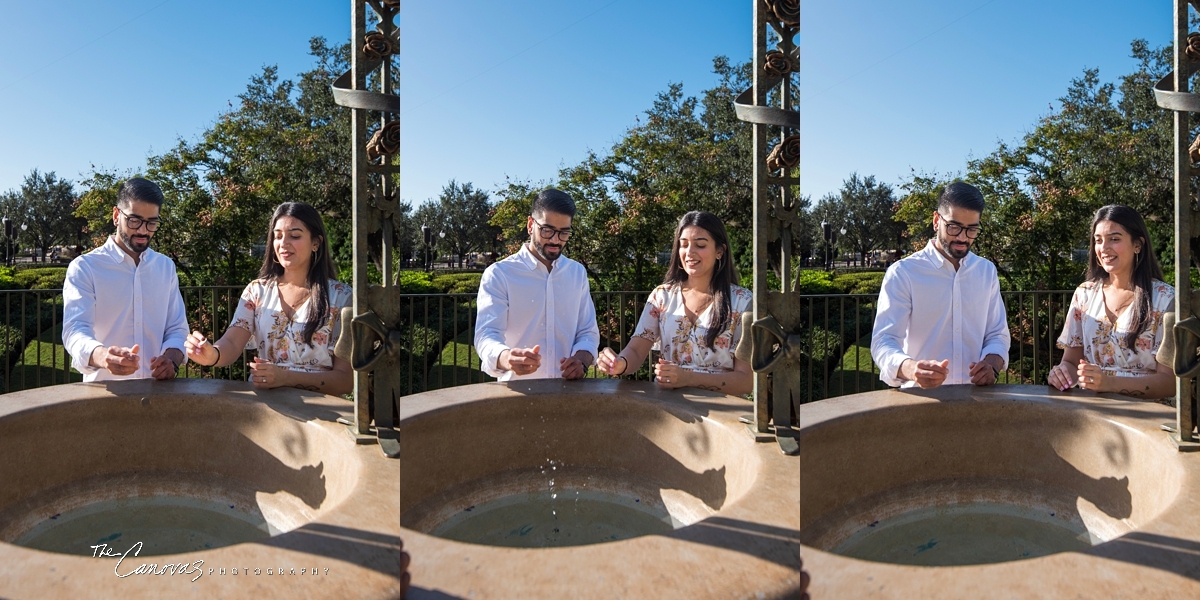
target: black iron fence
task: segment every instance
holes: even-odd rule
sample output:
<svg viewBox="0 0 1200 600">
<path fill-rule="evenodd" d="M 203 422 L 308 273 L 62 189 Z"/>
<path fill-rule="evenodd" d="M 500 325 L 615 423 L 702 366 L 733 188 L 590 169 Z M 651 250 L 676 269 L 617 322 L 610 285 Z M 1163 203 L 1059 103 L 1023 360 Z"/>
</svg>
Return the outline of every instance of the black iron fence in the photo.
<svg viewBox="0 0 1200 600">
<path fill-rule="evenodd" d="M 440 388 L 493 380 L 482 371 L 473 343 L 476 314 L 476 294 L 410 294 L 401 296 L 401 314 L 406 317 L 401 327 L 406 344 L 402 363 L 402 388 L 409 394 Z M 62 346 L 62 290 L 0 290 L 0 307 L 4 310 L 0 336 L 3 347 L 0 351 L 0 391 L 6 393 L 19 390 L 82 380 L 82 376 L 70 366 L 71 360 Z M 198 330 L 215 339 L 228 327 L 239 301 L 243 286 L 182 287 L 190 329 Z M 649 292 L 597 292 L 593 294 L 602 343 L 619 351 L 633 333 Z M 187 363 L 180 372 L 181 377 L 246 380 L 253 351 L 243 350 L 243 359 L 230 366 L 214 369 Z M 653 355 L 637 371 L 635 379 L 650 380 Z M 590 368 L 587 377 L 602 376 Z"/>
<path fill-rule="evenodd" d="M 842 395 L 887 388 L 879 379 L 879 370 L 870 356 L 870 340 L 874 322 L 877 294 L 856 295 L 812 295 L 800 297 L 802 326 L 801 331 L 801 401 L 806 402 Z M 1049 369 L 1061 359 L 1062 351 L 1055 346 L 1073 291 L 1031 291 L 1027 292 L 1002 292 L 1012 338 L 1008 369 L 999 376 L 1000 383 L 1045 383 Z"/>
</svg>

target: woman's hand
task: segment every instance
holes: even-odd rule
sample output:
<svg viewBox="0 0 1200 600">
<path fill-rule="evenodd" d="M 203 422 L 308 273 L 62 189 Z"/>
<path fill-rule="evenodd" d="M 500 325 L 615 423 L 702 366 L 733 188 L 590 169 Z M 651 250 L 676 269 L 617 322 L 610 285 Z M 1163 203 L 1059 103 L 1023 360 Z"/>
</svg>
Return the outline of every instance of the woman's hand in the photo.
<svg viewBox="0 0 1200 600">
<path fill-rule="evenodd" d="M 185 348 L 188 355 L 195 362 L 204 366 L 214 366 L 219 359 L 219 353 L 204 335 L 197 331 L 193 331 L 185 340 Z"/>
<path fill-rule="evenodd" d="M 287 380 L 290 371 L 255 356 L 253 362 L 249 365 L 251 370 L 251 382 L 256 388 L 265 389 L 269 389 L 288 385 Z"/>
<path fill-rule="evenodd" d="M 596 367 L 602 372 L 610 376 L 616 377 L 626 374 L 628 367 L 628 359 L 615 353 L 610 347 L 604 347 L 600 352 L 598 357 Z M 619 370 L 615 367 L 618 363 L 622 364 Z"/>
<path fill-rule="evenodd" d="M 675 363 L 660 358 L 654 369 L 655 371 L 656 381 L 659 386 L 670 389 L 689 386 L 690 371 L 685 370 Z"/>
<path fill-rule="evenodd" d="M 1062 392 L 1075 385 L 1075 380 L 1072 374 L 1072 365 L 1065 362 L 1061 362 L 1053 367 L 1048 376 L 1048 384 Z"/>
<path fill-rule="evenodd" d="M 1097 392 L 1105 391 L 1107 382 L 1107 377 L 1102 371 L 1100 367 L 1089 363 L 1085 360 L 1080 360 L 1077 370 L 1078 381 L 1081 388 Z"/>
</svg>

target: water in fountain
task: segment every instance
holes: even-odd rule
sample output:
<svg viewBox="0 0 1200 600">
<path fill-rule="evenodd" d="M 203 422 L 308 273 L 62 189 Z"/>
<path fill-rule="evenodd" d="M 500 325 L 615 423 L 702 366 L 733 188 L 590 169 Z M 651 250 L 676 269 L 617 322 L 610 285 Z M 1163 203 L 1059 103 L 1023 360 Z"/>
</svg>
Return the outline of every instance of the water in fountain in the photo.
<svg viewBox="0 0 1200 600">
<path fill-rule="evenodd" d="M 199 551 L 241 543 L 265 540 L 275 533 L 255 508 L 251 510 L 222 501 L 170 496 L 155 496 L 100 501 L 56 515 L 32 528 L 15 541 L 16 545 L 52 552 L 93 556 L 97 551 L 92 547 L 104 544 L 114 552 L 122 554 L 138 542 L 143 543 L 138 556 L 151 556 Z"/>
<path fill-rule="evenodd" d="M 572 490 L 559 492 L 539 492 L 506 496 L 462 511 L 442 524 L 431 533 L 436 536 L 464 542 L 501 546 L 530 548 L 586 545 L 628 539 L 644 535 L 668 533 L 674 529 L 671 518 L 666 509 L 640 498 L 590 490 Z"/>
<path fill-rule="evenodd" d="M 838 554 L 872 561 L 925 566 L 944 566 L 984 564 L 1032 558 L 1067 551 L 1079 551 L 1091 547 L 1095 541 L 1078 518 L 1048 510 L 985 502 L 967 503 L 935 506 L 910 511 L 872 523 L 840 543 L 833 551 Z"/>
</svg>

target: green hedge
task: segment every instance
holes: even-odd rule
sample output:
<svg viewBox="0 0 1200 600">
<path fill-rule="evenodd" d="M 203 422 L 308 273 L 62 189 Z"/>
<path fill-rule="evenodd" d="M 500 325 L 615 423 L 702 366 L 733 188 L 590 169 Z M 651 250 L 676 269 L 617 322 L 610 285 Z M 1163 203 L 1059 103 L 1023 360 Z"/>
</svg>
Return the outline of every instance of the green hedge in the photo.
<svg viewBox="0 0 1200 600">
<path fill-rule="evenodd" d="M 410 294 L 419 294 L 436 293 L 437 289 L 432 285 L 432 277 L 430 273 L 421 271 L 403 270 L 398 273 L 398 279 L 397 284 L 400 289 L 401 293 Z"/>
<path fill-rule="evenodd" d="M 15 272 L 13 268 L 9 267 L 0 266 L 0 290 L 24 289 L 24 286 L 17 281 L 14 276 Z"/>
<path fill-rule="evenodd" d="M 12 277 L 14 281 L 24 288 L 29 289 L 61 289 L 65 280 L 66 267 L 41 267 L 37 268 L 24 268 L 14 273 Z"/>
<path fill-rule="evenodd" d="M 477 294 L 482 275 L 481 273 L 458 273 L 452 274 L 438 275 L 432 278 L 432 286 L 442 293 L 455 294 Z"/>
<path fill-rule="evenodd" d="M 838 275 L 833 278 L 830 284 L 841 293 L 852 294 L 879 294 L 885 272 L 857 272 Z"/>
<path fill-rule="evenodd" d="M 829 272 L 818 270 L 800 270 L 798 280 L 800 294 L 832 294 L 839 293 L 838 289 L 834 287 L 831 274 Z"/>
</svg>

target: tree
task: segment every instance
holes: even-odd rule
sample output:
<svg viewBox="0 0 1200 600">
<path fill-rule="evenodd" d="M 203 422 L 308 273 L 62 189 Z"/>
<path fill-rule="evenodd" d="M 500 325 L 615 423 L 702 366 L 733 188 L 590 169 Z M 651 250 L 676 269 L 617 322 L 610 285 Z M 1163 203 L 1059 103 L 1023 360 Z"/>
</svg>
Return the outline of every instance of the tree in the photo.
<svg viewBox="0 0 1200 600">
<path fill-rule="evenodd" d="M 439 197 L 439 209 L 436 215 L 441 218 L 439 234 L 446 233 L 442 243 L 457 258 L 460 269 L 467 255 L 473 252 L 491 250 L 499 233 L 499 228 L 489 223 L 493 207 L 486 192 L 475 189 L 471 183 L 459 184 L 452 179 L 443 189 Z"/>
<path fill-rule="evenodd" d="M 817 259 L 824 266 L 826 262 L 837 255 L 837 247 L 842 241 L 840 231 L 844 226 L 844 220 L 847 213 L 842 195 L 830 193 L 819 199 L 817 204 L 810 213 L 810 236 L 816 241 L 815 245 L 817 249 L 814 254 Z M 831 232 L 838 235 L 837 243 L 831 245 L 828 241 L 823 230 L 823 225 L 828 225 Z"/>
<path fill-rule="evenodd" d="M 85 221 L 74 216 L 74 211 L 78 201 L 71 181 L 57 178 L 53 171 L 42 174 L 35 168 L 24 180 L 20 192 L 20 199 L 10 207 L 16 213 L 9 218 L 19 225 L 27 225 L 27 230 L 21 232 L 20 237 L 29 245 L 38 250 L 38 259 L 43 259 L 53 246 L 64 245 L 76 246 L 81 240 Z"/>
<path fill-rule="evenodd" d="M 844 245 L 857 253 L 865 266 L 867 253 L 876 249 L 894 237 L 898 226 L 892 218 L 896 207 L 891 186 L 876 181 L 874 175 L 861 178 L 855 172 L 844 182 L 840 191 L 841 207 L 845 212 L 840 222 L 846 233 L 840 235 Z"/>
<path fill-rule="evenodd" d="M 278 203 L 301 200 L 315 207 L 323 216 L 335 260 L 349 266 L 352 254 L 351 234 L 350 111 L 333 103 L 329 82 L 348 66 L 349 46 L 330 47 L 322 38 L 314 38 L 309 45 L 317 65 L 294 81 L 280 79 L 276 67 L 269 66 L 251 80 L 238 103 L 225 113 L 195 142 L 180 140 L 174 149 L 149 159 L 144 176 L 160 185 L 164 191 L 163 224 L 155 238 L 155 248 L 174 259 L 185 285 L 241 284 L 253 277 L 262 263 L 245 250 L 265 242 L 269 218 Z M 90 230 L 95 231 L 111 206 L 113 186 L 125 178 L 111 171 L 96 171 L 90 176 L 89 191 L 77 214 L 88 219 Z M 374 259 L 379 261 L 377 241 Z"/>
<path fill-rule="evenodd" d="M 1081 281 L 1085 265 L 1073 259 L 1075 250 L 1087 248 L 1091 218 L 1099 207 L 1115 203 L 1131 206 L 1145 217 L 1157 255 L 1167 265 L 1174 257 L 1173 116 L 1156 105 L 1151 87 L 1171 69 L 1171 47 L 1153 49 L 1142 39 L 1131 43 L 1132 56 L 1139 62 L 1135 71 L 1120 78 L 1120 84 L 1103 83 L 1093 68 L 1071 82 L 1057 109 L 1042 118 L 1018 143 L 1001 143 L 990 155 L 970 161 L 963 180 L 981 188 L 988 206 L 983 216 L 983 229 L 974 250 L 994 261 L 1004 282 L 1011 289 L 1071 289 Z M 932 234 L 928 223 L 938 192 L 952 177 L 916 173 L 900 187 L 906 191 L 897 213 L 916 242 Z M 1200 244 L 1193 240 L 1193 256 L 1200 255 Z M 1200 121 L 1196 115 L 1191 115 L 1193 132 Z"/>
<path fill-rule="evenodd" d="M 412 215 L 412 233 L 414 241 L 414 247 L 418 256 L 427 257 L 432 262 L 436 262 L 439 248 L 445 245 L 440 242 L 445 238 L 439 234 L 444 233 L 443 226 L 445 219 L 440 204 L 430 201 L 418 206 Z M 428 245 L 425 240 L 427 230 L 430 237 Z"/>
</svg>

